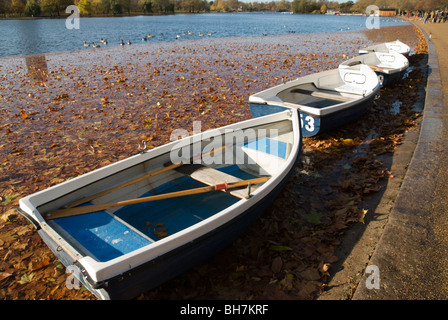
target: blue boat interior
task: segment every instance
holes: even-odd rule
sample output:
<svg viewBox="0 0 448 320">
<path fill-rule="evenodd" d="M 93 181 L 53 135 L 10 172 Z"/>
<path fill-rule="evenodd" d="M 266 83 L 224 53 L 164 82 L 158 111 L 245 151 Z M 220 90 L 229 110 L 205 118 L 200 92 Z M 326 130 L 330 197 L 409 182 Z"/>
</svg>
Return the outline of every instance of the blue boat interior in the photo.
<svg viewBox="0 0 448 320">
<path fill-rule="evenodd" d="M 110 260 L 138 249 L 157 241 L 169 235 L 176 233 L 212 216 L 235 203 L 241 199 L 225 192 L 209 192 L 130 205 L 121 208 L 113 213 L 103 211 L 54 219 L 53 222 L 79 243 L 78 248 L 102 262 Z M 157 187 L 142 195 L 142 197 L 203 187 L 204 184 L 188 176 L 181 176 Z M 268 138 L 262 141 L 245 144 L 247 148 L 260 149 L 264 152 L 274 154 L 285 159 L 287 155 L 286 142 L 276 141 L 277 148 L 273 148 Z M 231 175 L 242 180 L 258 177 L 242 170 L 236 165 L 231 165 L 215 169 Z"/>
</svg>

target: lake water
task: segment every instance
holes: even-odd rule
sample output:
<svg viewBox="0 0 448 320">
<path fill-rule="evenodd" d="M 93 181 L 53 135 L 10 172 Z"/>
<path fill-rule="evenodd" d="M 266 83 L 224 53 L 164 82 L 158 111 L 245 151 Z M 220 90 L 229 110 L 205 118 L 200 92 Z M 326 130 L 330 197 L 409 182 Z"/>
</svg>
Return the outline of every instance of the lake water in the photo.
<svg viewBox="0 0 448 320">
<path fill-rule="evenodd" d="M 100 40 L 107 39 L 107 46 L 119 46 L 122 39 L 126 44 L 129 40 L 133 44 L 155 42 L 166 42 L 198 39 L 230 37 L 274 35 L 279 35 L 291 33 L 314 33 L 341 32 L 366 29 L 367 16 L 305 15 L 270 13 L 210 13 L 208 14 L 181 14 L 162 16 L 113 17 L 103 18 L 80 18 L 79 29 L 66 29 L 66 19 L 5 20 L 0 20 L 0 57 L 80 50 L 92 50 L 92 46 L 85 48 L 82 41 L 93 42 L 104 47 Z M 386 18 L 380 17 L 380 26 L 386 26 L 406 24 L 408 23 L 398 18 Z M 141 39 L 148 34 L 155 36 L 145 42 Z"/>
</svg>

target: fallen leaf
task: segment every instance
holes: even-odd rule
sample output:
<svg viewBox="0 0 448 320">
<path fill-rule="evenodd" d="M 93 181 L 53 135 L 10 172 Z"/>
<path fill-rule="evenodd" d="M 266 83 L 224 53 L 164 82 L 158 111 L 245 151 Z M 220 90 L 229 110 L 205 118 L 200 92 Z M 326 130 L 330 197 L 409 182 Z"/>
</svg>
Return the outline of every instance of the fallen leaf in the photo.
<svg viewBox="0 0 448 320">
<path fill-rule="evenodd" d="M 365 221 L 364 220 L 366 215 L 368 211 L 369 210 L 363 209 L 362 208 L 361 214 L 359 220 L 361 223 L 365 224 Z"/>
<path fill-rule="evenodd" d="M 278 251 L 290 251 L 293 249 L 287 246 L 277 245 L 272 245 L 269 247 L 271 250 Z"/>
<path fill-rule="evenodd" d="M 29 265 L 29 270 L 31 271 L 35 271 L 47 266 L 50 264 L 49 260 L 45 259 L 41 261 L 31 261 Z"/>
<path fill-rule="evenodd" d="M 20 284 L 25 284 L 31 282 L 35 275 L 35 272 L 31 272 L 33 273 L 23 275 L 19 281 L 17 282 Z"/>
<path fill-rule="evenodd" d="M 314 211 L 312 211 L 309 213 L 304 215 L 304 219 L 305 218 L 307 222 L 314 224 L 319 224 L 321 223 L 322 213 Z"/>
<path fill-rule="evenodd" d="M 272 272 L 275 273 L 279 273 L 281 270 L 283 265 L 283 261 L 282 261 L 281 257 L 277 257 L 272 261 L 271 268 Z"/>
<path fill-rule="evenodd" d="M 15 218 L 17 215 L 17 211 L 14 209 L 10 209 L 1 215 L 1 220 L 8 222 Z"/>
</svg>

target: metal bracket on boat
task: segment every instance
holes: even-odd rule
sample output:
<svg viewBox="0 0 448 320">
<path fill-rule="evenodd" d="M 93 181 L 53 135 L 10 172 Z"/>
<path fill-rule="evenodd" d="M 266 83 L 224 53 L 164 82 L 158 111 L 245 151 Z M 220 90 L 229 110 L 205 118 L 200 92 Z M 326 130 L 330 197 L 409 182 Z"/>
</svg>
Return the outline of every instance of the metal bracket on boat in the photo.
<svg viewBox="0 0 448 320">
<path fill-rule="evenodd" d="M 147 148 L 146 141 L 142 141 L 143 145 L 143 146 L 142 148 L 140 144 L 138 144 L 138 150 L 140 154 L 142 154 L 146 152 Z"/>
<path fill-rule="evenodd" d="M 249 199 L 251 196 L 251 182 L 249 182 L 247 186 L 247 192 L 246 199 Z"/>
</svg>

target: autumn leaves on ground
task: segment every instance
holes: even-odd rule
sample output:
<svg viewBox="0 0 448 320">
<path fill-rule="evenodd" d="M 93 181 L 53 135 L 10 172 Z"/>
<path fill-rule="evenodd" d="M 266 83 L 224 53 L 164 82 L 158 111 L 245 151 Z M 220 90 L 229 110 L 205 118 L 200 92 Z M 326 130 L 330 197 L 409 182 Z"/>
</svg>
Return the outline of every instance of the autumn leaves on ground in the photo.
<svg viewBox="0 0 448 320">
<path fill-rule="evenodd" d="M 220 39 L 122 47 L 47 55 L 0 59 L 0 151 L 1 155 L 0 172 L 0 299 L 96 299 L 86 288 L 67 289 L 65 268 L 48 249 L 30 223 L 14 211 L 21 197 L 135 154 L 141 141 L 145 141 L 150 148 L 169 142 L 171 132 L 178 127 L 192 131 L 192 121 L 201 121 L 201 131 L 251 118 L 247 101 L 248 95 L 299 76 L 334 68 L 345 59 L 357 54 L 358 49 L 372 43 L 399 39 L 410 45 L 414 53 L 410 58 L 411 71 L 404 80 L 395 86 L 383 89 L 369 112 L 361 119 L 347 126 L 317 137 L 304 139 L 301 161 L 287 186 L 258 222 L 232 245 L 212 259 L 139 297 L 146 299 L 314 299 L 324 288 L 333 264 L 338 259 L 334 253 L 345 231 L 354 223 L 363 223 L 364 216 L 370 213 L 362 208 L 362 202 L 381 190 L 393 176 L 380 157 L 390 156 L 409 128 L 415 126 L 420 112 L 413 106 L 424 98 L 417 91 L 425 86 L 425 79 L 420 64 L 426 53 L 426 44 L 418 30 L 411 26 L 398 26 L 363 32 L 265 37 Z"/>
</svg>

